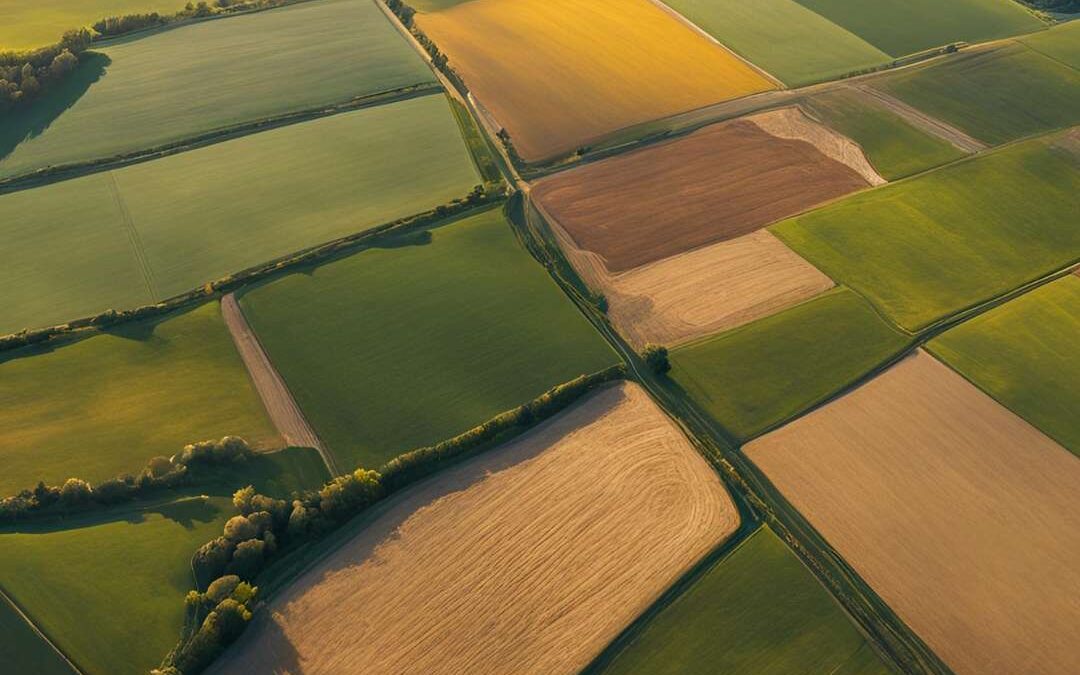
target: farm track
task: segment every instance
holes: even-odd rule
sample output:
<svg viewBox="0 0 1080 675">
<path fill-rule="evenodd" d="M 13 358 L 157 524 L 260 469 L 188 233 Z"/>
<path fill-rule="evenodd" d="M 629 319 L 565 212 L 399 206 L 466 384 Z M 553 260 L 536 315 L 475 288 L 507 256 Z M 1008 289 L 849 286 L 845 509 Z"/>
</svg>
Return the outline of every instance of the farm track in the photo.
<svg viewBox="0 0 1080 675">
<path fill-rule="evenodd" d="M 852 89 L 871 97 L 891 111 L 918 128 L 932 135 L 948 142 L 957 148 L 965 152 L 974 153 L 987 149 L 989 146 L 959 129 L 937 118 L 927 114 L 880 90 L 864 84 L 851 86 Z"/>
<path fill-rule="evenodd" d="M 276 429 L 289 446 L 311 447 L 318 450 L 331 475 L 336 476 L 341 473 L 332 454 L 325 448 L 316 433 L 307 421 L 284 381 L 274 366 L 246 320 L 233 293 L 222 296 L 221 303 L 223 318 L 255 387 Z"/>
<path fill-rule="evenodd" d="M 143 280 L 147 288 L 150 302 L 158 301 L 159 296 L 154 282 L 153 273 L 145 249 L 140 236 L 121 193 L 114 175 L 110 170 L 107 174 L 110 188 L 120 214 L 123 227 L 130 243 Z"/>
</svg>

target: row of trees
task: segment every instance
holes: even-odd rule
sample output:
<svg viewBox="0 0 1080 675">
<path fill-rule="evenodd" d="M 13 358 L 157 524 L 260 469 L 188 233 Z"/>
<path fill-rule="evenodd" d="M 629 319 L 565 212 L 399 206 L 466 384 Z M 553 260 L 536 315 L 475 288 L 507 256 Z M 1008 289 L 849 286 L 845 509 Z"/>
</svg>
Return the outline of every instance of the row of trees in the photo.
<svg viewBox="0 0 1080 675">
<path fill-rule="evenodd" d="M 0 113 L 29 104 L 62 80 L 75 69 L 83 52 L 89 47 L 92 36 L 87 29 L 67 31 L 58 43 L 27 52 L 0 52 Z"/>
<path fill-rule="evenodd" d="M 295 0 L 213 0 L 209 2 L 201 0 L 197 2 L 188 2 L 183 9 L 171 15 L 164 15 L 156 12 L 141 14 L 131 14 L 104 18 L 93 24 L 94 31 L 101 37 L 112 37 L 136 31 L 160 26 L 177 21 L 195 18 L 203 18 L 222 14 L 283 5 Z"/>
</svg>

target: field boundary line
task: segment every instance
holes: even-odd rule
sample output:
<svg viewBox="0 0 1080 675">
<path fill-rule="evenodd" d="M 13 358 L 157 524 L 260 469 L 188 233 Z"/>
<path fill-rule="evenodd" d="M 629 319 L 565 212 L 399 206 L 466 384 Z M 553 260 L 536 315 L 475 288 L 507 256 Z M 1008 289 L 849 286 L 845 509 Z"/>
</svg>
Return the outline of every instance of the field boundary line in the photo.
<svg viewBox="0 0 1080 675">
<path fill-rule="evenodd" d="M 340 475 L 335 459 L 329 452 L 307 420 L 284 380 L 273 364 L 242 312 L 234 293 L 230 292 L 221 298 L 222 316 L 253 384 L 267 413 L 279 434 L 288 446 L 310 447 L 317 450 L 332 477 Z"/>
<path fill-rule="evenodd" d="M 151 303 L 158 301 L 158 294 L 154 280 L 153 273 L 143 243 L 112 171 L 107 171 L 106 173 L 111 191 L 120 214 L 121 224 L 126 233 L 145 284 L 149 293 Z"/>
<path fill-rule="evenodd" d="M 19 604 L 0 586 L 0 602 L 3 602 L 10 606 L 41 640 L 43 640 L 71 669 L 75 674 L 84 675 L 83 671 L 51 640 L 45 632 L 41 630 L 23 610 Z"/>
<path fill-rule="evenodd" d="M 948 142 L 958 149 L 968 153 L 977 153 L 991 146 L 975 138 L 958 128 L 940 119 L 922 111 L 889 94 L 869 85 L 861 83 L 850 85 L 851 89 L 858 91 L 876 100 L 885 107 L 917 128 Z"/>
</svg>

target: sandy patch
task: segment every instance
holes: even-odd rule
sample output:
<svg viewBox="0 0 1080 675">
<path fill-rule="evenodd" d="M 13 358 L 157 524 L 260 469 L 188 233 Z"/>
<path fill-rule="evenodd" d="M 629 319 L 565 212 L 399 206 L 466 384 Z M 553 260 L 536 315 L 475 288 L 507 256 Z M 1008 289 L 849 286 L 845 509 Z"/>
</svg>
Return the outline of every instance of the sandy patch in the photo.
<svg viewBox="0 0 1080 675">
<path fill-rule="evenodd" d="M 605 389 L 516 441 L 444 473 L 398 497 L 378 519 L 322 564 L 300 578 L 218 663 L 213 672 L 368 673 L 576 673 L 685 570 L 737 528 L 738 515 L 716 474 L 637 385 L 625 383 Z"/>
<path fill-rule="evenodd" d="M 849 395 L 745 446 L 746 452 L 788 498 L 901 617 L 957 674 L 1016 673 L 1068 674 L 1080 672 L 1080 528 L 1080 460 L 930 356 L 920 351 Z"/>
<path fill-rule="evenodd" d="M 706 127 L 686 136 L 546 177 L 535 184 L 533 194 L 561 224 L 580 248 L 598 254 L 611 272 L 620 272 L 712 243 L 742 236 L 780 219 L 869 185 L 855 169 L 828 157 L 808 141 L 775 137 L 747 118 Z"/>
</svg>

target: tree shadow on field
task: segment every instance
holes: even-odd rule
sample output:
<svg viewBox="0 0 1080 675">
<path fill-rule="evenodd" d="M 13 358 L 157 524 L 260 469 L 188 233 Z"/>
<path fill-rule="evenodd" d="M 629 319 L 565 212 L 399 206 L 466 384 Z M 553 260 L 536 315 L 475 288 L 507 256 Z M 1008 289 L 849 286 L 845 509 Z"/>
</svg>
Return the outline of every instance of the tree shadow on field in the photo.
<svg viewBox="0 0 1080 675">
<path fill-rule="evenodd" d="M 95 52 L 86 52 L 82 57 L 79 65 L 68 77 L 25 109 L 13 110 L 0 118 L 0 161 L 12 153 L 21 143 L 39 136 L 59 117 L 87 92 L 90 86 L 102 77 L 112 60 L 106 55 Z"/>
<path fill-rule="evenodd" d="M 220 517 L 221 508 L 208 499 L 198 498 L 185 499 L 163 504 L 147 509 L 145 513 L 157 514 L 178 524 L 186 529 L 192 529 L 196 522 L 201 523 L 210 522 Z"/>
</svg>

